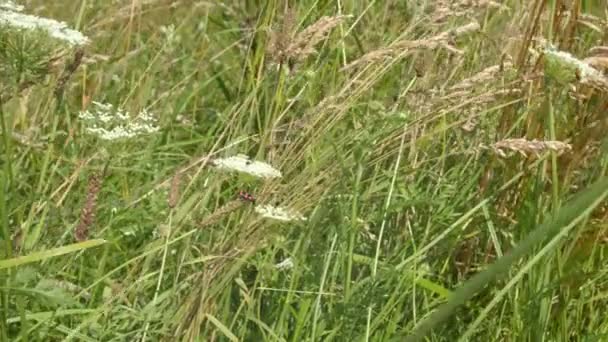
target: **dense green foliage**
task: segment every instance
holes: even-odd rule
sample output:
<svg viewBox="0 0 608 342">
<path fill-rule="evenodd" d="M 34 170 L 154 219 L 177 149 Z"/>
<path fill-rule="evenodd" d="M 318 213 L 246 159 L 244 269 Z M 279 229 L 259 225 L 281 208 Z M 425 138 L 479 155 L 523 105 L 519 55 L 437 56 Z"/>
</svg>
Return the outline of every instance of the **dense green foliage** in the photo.
<svg viewBox="0 0 608 342">
<path fill-rule="evenodd" d="M 64 21 L 91 39 L 85 46 L 69 46 L 39 30 L 26 31 L 0 25 L 0 187 L 0 341 L 57 340 L 108 341 L 142 340 L 245 341 L 399 341 L 403 339 L 437 341 L 598 341 L 608 339 L 607 213 L 606 143 L 608 88 L 603 88 L 602 64 L 608 70 L 608 18 L 599 1 L 474 1 L 324 0 L 280 1 L 56 1 L 30 0 L 23 12 Z M 104 139 L 90 120 L 109 125 L 103 118 L 83 120 L 83 112 L 101 109 L 129 114 L 123 121 L 153 115 L 156 127 L 123 139 Z M 270 164 L 282 172 L 281 178 L 266 179 L 214 168 L 214 160 L 239 154 Z M 264 218 L 255 208 L 267 205 L 288 208 L 305 216 L 306 220 L 281 221 Z M 571 60 L 542 56 L 549 49 L 570 54 Z M 238 199 L 239 190 L 255 195 L 255 203 Z"/>
</svg>

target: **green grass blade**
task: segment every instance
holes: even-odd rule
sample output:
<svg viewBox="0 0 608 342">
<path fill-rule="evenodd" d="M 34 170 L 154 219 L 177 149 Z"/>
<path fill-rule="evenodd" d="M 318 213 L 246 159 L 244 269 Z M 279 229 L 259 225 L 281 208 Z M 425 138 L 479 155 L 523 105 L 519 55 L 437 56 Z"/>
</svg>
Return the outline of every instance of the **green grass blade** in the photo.
<svg viewBox="0 0 608 342">
<path fill-rule="evenodd" d="M 205 315 L 209 320 L 211 322 L 230 340 L 234 342 L 238 342 L 239 340 L 223 323 L 213 316 L 209 314 Z"/>
<path fill-rule="evenodd" d="M 68 245 L 48 250 L 32 253 L 28 255 L 18 257 L 4 260 L 0 260 L 0 269 L 10 268 L 34 262 L 45 260 L 54 257 L 63 255 L 98 246 L 107 242 L 102 239 L 95 239 Z"/>
<path fill-rule="evenodd" d="M 490 266 L 484 271 L 474 276 L 461 287 L 455 291 L 449 301 L 441 306 L 424 321 L 419 324 L 404 341 L 419 341 L 438 325 L 450 317 L 457 308 L 471 298 L 486 285 L 508 270 L 512 264 L 527 254 L 537 245 L 546 239 L 556 235 L 561 228 L 583 218 L 608 195 L 608 179 L 601 179 L 582 192 L 566 206 L 561 209 L 556 217 L 543 224 L 531 233 L 510 252 Z"/>
</svg>

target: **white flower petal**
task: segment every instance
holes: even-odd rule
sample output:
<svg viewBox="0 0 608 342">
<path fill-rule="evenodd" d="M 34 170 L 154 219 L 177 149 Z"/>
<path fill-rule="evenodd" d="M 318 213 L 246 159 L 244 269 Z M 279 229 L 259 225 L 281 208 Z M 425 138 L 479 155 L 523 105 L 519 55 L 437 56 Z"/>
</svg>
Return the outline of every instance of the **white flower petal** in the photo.
<svg viewBox="0 0 608 342">
<path fill-rule="evenodd" d="M 303 221 L 307 218 L 299 213 L 289 209 L 281 207 L 275 207 L 271 205 L 259 205 L 255 207 L 255 211 L 263 217 L 277 220 L 287 222 L 296 220 Z"/>
<path fill-rule="evenodd" d="M 264 178 L 278 178 L 282 177 L 281 172 L 265 162 L 251 160 L 246 156 L 242 155 L 238 155 L 227 158 L 219 158 L 214 160 L 213 163 L 218 169 L 222 169 L 236 171 L 250 174 L 257 177 Z"/>
<path fill-rule="evenodd" d="M 20 5 L 15 4 L 14 2 L 9 0 L 10 1 L 5 1 L 1 3 L 0 4 L 0 10 L 7 10 L 11 11 L 18 12 L 22 11 L 24 7 Z"/>
<path fill-rule="evenodd" d="M 22 8 L 10 2 L 0 5 L 0 26 L 5 25 L 18 29 L 31 30 L 40 29 L 47 32 L 52 37 L 66 42 L 71 45 L 83 45 L 89 42 L 89 39 L 80 32 L 72 29 L 68 28 L 66 23 L 47 18 L 38 17 L 33 15 L 29 15 L 17 12 Z"/>
<path fill-rule="evenodd" d="M 291 258 L 288 258 L 276 264 L 275 265 L 274 267 L 279 270 L 287 270 L 293 268 L 294 264 Z"/>
<path fill-rule="evenodd" d="M 150 113 L 145 110 L 141 111 L 138 115 L 132 118 L 129 113 L 120 108 L 116 109 L 110 104 L 105 104 L 97 102 L 91 102 L 95 109 L 93 112 L 87 110 L 79 113 L 79 118 L 88 126 L 84 129 L 89 133 L 95 135 L 101 139 L 106 140 L 114 140 L 131 138 L 140 135 L 157 132 L 160 128 L 155 126 L 156 120 Z"/>
</svg>

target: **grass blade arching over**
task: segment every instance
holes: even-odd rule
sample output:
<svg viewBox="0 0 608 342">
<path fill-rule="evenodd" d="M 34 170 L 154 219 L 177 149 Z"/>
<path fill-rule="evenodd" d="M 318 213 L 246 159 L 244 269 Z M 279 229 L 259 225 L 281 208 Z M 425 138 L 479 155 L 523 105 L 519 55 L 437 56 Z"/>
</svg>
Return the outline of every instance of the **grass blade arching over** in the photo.
<svg viewBox="0 0 608 342">
<path fill-rule="evenodd" d="M 107 242 L 102 239 L 95 239 L 72 244 L 56 248 L 33 253 L 23 256 L 4 260 L 0 260 L 0 269 L 15 267 L 29 263 L 41 261 L 50 258 L 63 255 L 98 246 Z"/>
<path fill-rule="evenodd" d="M 536 246 L 547 239 L 557 234 L 562 227 L 581 220 L 593 210 L 608 194 L 608 179 L 605 178 L 597 181 L 579 194 L 565 206 L 558 211 L 557 216 L 549 220 L 534 230 L 509 253 L 505 255 L 493 264 L 464 283 L 460 288 L 453 292 L 453 296 L 426 319 L 418 325 L 405 341 L 410 342 L 421 340 L 435 327 L 447 319 L 461 305 L 471 298 L 486 285 L 508 270 L 512 264 L 527 254 Z"/>
</svg>

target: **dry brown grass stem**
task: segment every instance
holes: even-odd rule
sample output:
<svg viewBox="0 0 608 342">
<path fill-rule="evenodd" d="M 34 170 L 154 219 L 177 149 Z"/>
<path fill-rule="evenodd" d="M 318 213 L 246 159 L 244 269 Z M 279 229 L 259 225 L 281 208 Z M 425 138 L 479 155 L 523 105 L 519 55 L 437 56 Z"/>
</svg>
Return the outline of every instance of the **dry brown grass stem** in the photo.
<svg viewBox="0 0 608 342">
<path fill-rule="evenodd" d="M 593 15 L 585 13 L 581 13 L 578 18 L 577 23 L 598 33 L 603 33 L 608 26 L 608 21 L 602 19 Z"/>
<path fill-rule="evenodd" d="M 596 46 L 592 48 L 588 51 L 589 56 L 604 56 L 604 57 L 608 56 L 608 46 Z"/>
<path fill-rule="evenodd" d="M 583 61 L 596 69 L 601 71 L 605 74 L 608 73 L 608 46 L 597 46 L 592 48 L 588 52 L 588 56 Z"/>
</svg>

